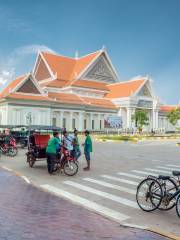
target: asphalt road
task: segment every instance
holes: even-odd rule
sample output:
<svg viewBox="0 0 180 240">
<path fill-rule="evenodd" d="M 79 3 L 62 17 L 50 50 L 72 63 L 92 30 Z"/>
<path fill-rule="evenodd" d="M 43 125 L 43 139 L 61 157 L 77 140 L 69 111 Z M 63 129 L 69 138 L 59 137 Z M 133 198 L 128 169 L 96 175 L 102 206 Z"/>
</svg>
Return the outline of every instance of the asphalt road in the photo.
<svg viewBox="0 0 180 240">
<path fill-rule="evenodd" d="M 84 156 L 81 157 L 79 165 L 79 171 L 77 175 L 73 177 L 68 177 L 58 172 L 55 176 L 49 176 L 47 172 L 45 161 L 35 163 L 34 168 L 30 168 L 26 162 L 25 154 L 26 150 L 20 150 L 18 156 L 14 158 L 1 157 L 0 165 L 12 169 L 17 172 L 26 177 L 35 184 L 59 196 L 70 200 L 82 206 L 107 217 L 115 220 L 120 223 L 129 224 L 154 228 L 180 236 L 180 231 L 179 226 L 180 220 L 176 215 L 175 208 L 167 212 L 157 211 L 150 213 L 142 212 L 137 206 L 135 198 L 135 194 L 137 185 L 142 178 L 148 174 L 170 174 L 172 169 L 177 170 L 180 165 L 180 147 L 175 146 L 177 141 L 171 140 L 163 140 L 159 141 L 148 141 L 140 142 L 136 144 L 132 143 L 112 142 L 94 142 L 94 152 L 92 156 L 92 166 L 91 171 L 87 172 L 82 171 L 85 164 Z"/>
</svg>

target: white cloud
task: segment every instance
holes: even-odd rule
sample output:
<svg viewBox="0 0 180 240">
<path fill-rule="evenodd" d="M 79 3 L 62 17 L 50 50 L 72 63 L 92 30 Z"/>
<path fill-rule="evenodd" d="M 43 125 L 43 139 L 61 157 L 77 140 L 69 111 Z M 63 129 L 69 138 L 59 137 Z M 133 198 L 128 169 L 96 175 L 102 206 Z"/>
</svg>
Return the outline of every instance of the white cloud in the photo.
<svg viewBox="0 0 180 240">
<path fill-rule="evenodd" d="M 25 46 L 15 49 L 13 54 L 22 55 L 34 54 L 35 52 L 35 54 L 39 51 L 44 51 L 54 53 L 56 52 L 54 51 L 48 47 L 44 45 L 39 45 L 33 44 L 35 45 L 31 45 Z"/>
<path fill-rule="evenodd" d="M 44 45 L 40 45 L 34 44 L 33 45 L 29 45 L 20 47 L 15 49 L 14 50 L 12 53 L 7 56 L 1 56 L 0 61 L 0 89 L 14 78 L 19 72 L 19 69 L 27 69 L 26 63 L 32 56 L 36 54 L 40 51 L 44 51 L 48 52 L 55 53 L 53 50 L 48 47 Z M 21 72 L 20 74 L 22 74 L 25 72 Z M 33 67 L 34 66 L 31 66 L 31 70 Z M 23 70 L 26 71 L 28 70 Z"/>
</svg>

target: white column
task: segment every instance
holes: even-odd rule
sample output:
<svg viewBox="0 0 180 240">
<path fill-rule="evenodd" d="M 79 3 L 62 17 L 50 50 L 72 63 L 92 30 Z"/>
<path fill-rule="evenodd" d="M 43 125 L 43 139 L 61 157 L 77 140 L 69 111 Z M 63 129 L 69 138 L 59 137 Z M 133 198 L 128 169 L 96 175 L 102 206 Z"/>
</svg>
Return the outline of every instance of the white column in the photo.
<svg viewBox="0 0 180 240">
<path fill-rule="evenodd" d="M 83 131 L 84 127 L 84 113 L 83 112 L 79 112 L 78 117 L 78 129 L 79 131 Z"/>
<path fill-rule="evenodd" d="M 159 129 L 158 128 L 158 110 L 157 109 L 153 109 L 153 130 Z"/>
<path fill-rule="evenodd" d="M 93 113 L 90 113 L 89 122 L 89 129 L 92 130 L 92 123 L 93 117 Z"/>
<path fill-rule="evenodd" d="M 59 125 L 62 129 L 63 125 L 63 121 L 64 111 L 60 111 L 59 118 Z"/>
<path fill-rule="evenodd" d="M 68 125 L 67 123 L 68 129 L 66 130 L 72 131 L 72 118 L 73 112 L 71 112 L 73 111 L 69 112 L 68 121 Z"/>
<path fill-rule="evenodd" d="M 101 114 L 98 114 L 97 121 L 98 121 L 96 129 L 99 130 L 100 130 L 100 126 Z M 96 125 L 96 124 L 95 123 L 95 125 Z M 101 125 L 101 127 L 102 127 L 102 126 Z"/>
<path fill-rule="evenodd" d="M 127 126 L 125 126 L 129 129 L 131 129 L 132 125 L 132 118 L 131 120 L 132 116 L 132 109 L 128 107 L 127 110 Z"/>
</svg>

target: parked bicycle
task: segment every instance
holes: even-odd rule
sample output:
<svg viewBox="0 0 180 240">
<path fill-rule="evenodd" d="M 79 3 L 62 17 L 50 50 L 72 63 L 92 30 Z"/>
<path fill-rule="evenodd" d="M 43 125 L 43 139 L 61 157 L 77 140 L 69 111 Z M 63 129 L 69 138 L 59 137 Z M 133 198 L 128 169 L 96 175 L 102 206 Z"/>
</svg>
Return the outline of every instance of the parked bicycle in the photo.
<svg viewBox="0 0 180 240">
<path fill-rule="evenodd" d="M 172 171 L 172 176 L 164 176 L 160 175 L 159 177 L 149 176 L 141 182 L 140 183 L 137 188 L 136 199 L 139 206 L 143 211 L 147 211 L 148 212 L 153 211 L 157 209 L 166 211 L 171 209 L 176 206 L 176 211 L 178 216 L 180 217 L 180 171 Z"/>
</svg>

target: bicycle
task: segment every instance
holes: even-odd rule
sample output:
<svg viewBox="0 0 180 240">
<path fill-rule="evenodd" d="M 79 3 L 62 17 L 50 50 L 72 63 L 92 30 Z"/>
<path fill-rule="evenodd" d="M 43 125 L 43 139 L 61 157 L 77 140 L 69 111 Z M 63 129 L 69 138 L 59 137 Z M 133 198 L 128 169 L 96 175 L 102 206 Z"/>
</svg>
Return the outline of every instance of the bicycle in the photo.
<svg viewBox="0 0 180 240">
<path fill-rule="evenodd" d="M 173 171 L 172 174 L 178 178 L 176 180 L 175 178 L 168 176 L 164 176 L 160 175 L 159 177 L 149 176 L 141 182 L 140 183 L 137 188 L 136 199 L 139 206 L 142 210 L 148 212 L 153 211 L 157 209 L 162 210 L 169 210 L 176 206 L 176 211 L 178 216 L 180 217 L 180 171 Z M 145 195 L 141 194 L 144 186 L 147 188 L 145 192 Z M 167 189 L 167 184 L 168 182 L 173 185 Z M 145 199 L 145 204 L 141 203 L 141 199 L 142 197 L 144 201 Z"/>
</svg>

